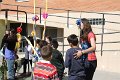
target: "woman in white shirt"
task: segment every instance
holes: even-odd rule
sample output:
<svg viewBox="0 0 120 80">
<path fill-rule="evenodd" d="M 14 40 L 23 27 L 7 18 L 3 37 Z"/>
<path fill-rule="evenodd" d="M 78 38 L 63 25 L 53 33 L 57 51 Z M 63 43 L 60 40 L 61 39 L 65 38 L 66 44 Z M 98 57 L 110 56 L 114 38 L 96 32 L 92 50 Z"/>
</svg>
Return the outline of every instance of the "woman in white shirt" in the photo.
<svg viewBox="0 0 120 80">
<path fill-rule="evenodd" d="M 33 52 L 32 48 L 29 44 L 28 46 L 28 42 L 27 44 L 24 49 L 25 49 L 25 60 L 23 66 L 23 73 L 26 73 L 27 63 L 28 65 L 29 61 L 32 69 L 32 64 Z M 34 42 L 32 37 L 29 37 L 29 39 L 33 45 Z"/>
</svg>

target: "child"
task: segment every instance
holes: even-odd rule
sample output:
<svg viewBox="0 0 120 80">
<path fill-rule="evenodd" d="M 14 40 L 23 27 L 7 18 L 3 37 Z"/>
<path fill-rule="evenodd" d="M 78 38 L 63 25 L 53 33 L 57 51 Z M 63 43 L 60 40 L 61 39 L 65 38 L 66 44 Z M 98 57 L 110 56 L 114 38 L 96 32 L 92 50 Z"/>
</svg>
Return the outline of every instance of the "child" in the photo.
<svg viewBox="0 0 120 80">
<path fill-rule="evenodd" d="M 52 36 L 47 36 L 46 35 L 45 40 L 48 44 L 49 45 L 51 45 L 52 38 L 50 37 Z"/>
<path fill-rule="evenodd" d="M 34 63 L 39 61 L 42 60 L 41 53 L 41 49 L 44 45 L 45 46 L 49 44 L 44 40 L 36 40 L 36 49 L 38 56 L 35 54 L 34 53 L 33 60 Z M 38 57 L 39 57 L 39 58 L 38 59 Z"/>
<path fill-rule="evenodd" d="M 62 80 L 63 75 L 65 67 L 64 66 L 64 62 L 63 57 L 60 51 L 57 50 L 58 46 L 58 42 L 56 40 L 52 40 L 51 44 L 53 48 L 52 57 L 51 62 L 57 69 L 59 79 Z"/>
<path fill-rule="evenodd" d="M 41 54 L 42 58 L 44 59 L 36 63 L 35 67 L 34 68 L 34 80 L 59 80 L 59 78 L 57 76 L 57 71 L 55 66 L 50 63 L 51 58 L 52 56 L 51 57 L 52 53 L 52 47 L 49 45 L 45 46 L 43 46 L 41 50 Z"/>
<path fill-rule="evenodd" d="M 38 61 L 38 57 L 41 58 L 40 49 L 40 41 L 42 40 L 38 39 L 36 41 L 36 45 L 35 49 L 37 53 L 38 54 L 34 54 L 33 57 L 32 61 L 34 62 Z"/>
<path fill-rule="evenodd" d="M 74 34 L 73 34 L 69 36 L 68 37 L 67 39 L 71 48 L 67 50 L 66 55 L 65 63 L 65 67 L 68 68 L 69 72 L 68 70 L 68 76 L 69 74 L 68 79 L 69 80 L 85 80 L 85 72 L 83 63 L 82 59 L 82 55 L 79 59 L 75 59 L 73 55 L 77 50 L 82 50 L 77 46 L 78 44 L 78 39 L 76 35 Z"/>
<path fill-rule="evenodd" d="M 26 42 L 25 50 L 26 54 L 25 52 L 25 58 L 23 66 L 23 73 L 27 74 L 26 73 L 27 64 L 30 65 L 27 63 L 31 62 L 30 63 L 32 69 L 32 63 L 33 51 L 31 46 L 27 43 Z M 34 44 L 34 42 L 33 37 L 29 36 L 28 38 L 32 44 L 33 46 Z M 28 66 L 28 68 L 29 68 L 29 67 Z"/>
</svg>

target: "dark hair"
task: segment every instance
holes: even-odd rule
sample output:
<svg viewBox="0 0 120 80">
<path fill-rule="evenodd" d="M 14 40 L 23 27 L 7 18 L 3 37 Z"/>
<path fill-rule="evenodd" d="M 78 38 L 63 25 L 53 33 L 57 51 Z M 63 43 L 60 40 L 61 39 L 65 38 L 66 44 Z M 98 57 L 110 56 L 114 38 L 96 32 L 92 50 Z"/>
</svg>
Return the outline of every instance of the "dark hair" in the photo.
<svg viewBox="0 0 120 80">
<path fill-rule="evenodd" d="M 12 29 L 10 30 L 12 35 L 16 34 L 16 33 L 15 29 Z"/>
<path fill-rule="evenodd" d="M 46 37 L 50 42 L 50 44 L 52 40 L 51 36 L 46 36 Z"/>
<path fill-rule="evenodd" d="M 40 44 L 40 41 L 42 40 L 38 39 L 36 40 L 36 44 Z"/>
<path fill-rule="evenodd" d="M 89 20 L 85 19 L 87 18 L 82 18 L 84 19 L 81 19 L 81 23 L 82 22 L 84 26 L 83 30 L 80 31 L 80 38 L 86 41 L 88 40 L 88 33 L 92 31 L 91 24 L 90 26 Z"/>
<path fill-rule="evenodd" d="M 77 46 L 78 43 L 78 39 L 76 35 L 74 34 L 70 34 L 72 35 L 69 35 L 67 39 L 69 43 L 71 43 L 75 46 Z"/>
<path fill-rule="evenodd" d="M 29 36 L 28 38 L 33 46 L 34 46 L 34 40 L 32 36 Z"/>
<path fill-rule="evenodd" d="M 44 45 L 45 46 L 49 44 L 44 40 L 41 40 L 40 43 L 40 47 L 41 49 Z"/>
<path fill-rule="evenodd" d="M 51 42 L 52 40 L 51 36 L 46 36 L 46 38 L 48 38 Z"/>
<path fill-rule="evenodd" d="M 57 41 L 58 40 L 52 40 L 52 43 L 51 43 L 54 48 L 57 49 L 59 45 Z"/>
<path fill-rule="evenodd" d="M 48 59 L 52 54 L 52 50 L 53 50 L 51 46 L 49 45 L 45 45 L 47 46 L 43 46 L 41 50 L 41 55 L 43 59 Z"/>
</svg>

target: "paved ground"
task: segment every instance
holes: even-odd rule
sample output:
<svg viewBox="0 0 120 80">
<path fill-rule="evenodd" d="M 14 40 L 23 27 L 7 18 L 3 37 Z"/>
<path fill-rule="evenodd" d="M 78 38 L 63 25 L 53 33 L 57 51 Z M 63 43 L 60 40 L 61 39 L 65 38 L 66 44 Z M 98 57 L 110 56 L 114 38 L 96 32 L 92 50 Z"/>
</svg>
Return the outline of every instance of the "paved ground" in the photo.
<svg viewBox="0 0 120 80">
<path fill-rule="evenodd" d="M 94 79 L 92 80 L 120 80 L 120 73 L 116 73 L 103 71 L 96 70 L 94 77 Z M 29 78 L 23 78 L 19 80 L 31 80 L 31 77 L 27 77 Z M 67 80 L 67 74 L 66 77 L 65 76 L 63 80 Z M 23 69 L 22 71 L 22 67 L 20 70 L 20 73 L 22 73 Z M 0 58 L 0 66 L 1 64 L 1 56 Z M 67 72 L 67 69 L 64 71 Z M 23 56 L 23 54 L 20 55 Z M 1 76 L 0 75 L 0 77 L 1 77 Z M 1 79 L 0 78 L 0 80 L 1 80 Z"/>
<path fill-rule="evenodd" d="M 95 73 L 93 80 L 120 80 L 120 74 L 116 73 L 108 72 L 102 71 L 98 71 L 98 69 Z M 64 78 L 63 80 L 67 80 L 67 76 L 65 77 Z M 30 78 L 26 78 L 25 80 L 30 80 Z"/>
<path fill-rule="evenodd" d="M 94 78 L 93 80 L 120 80 L 120 73 L 115 73 L 111 72 L 101 71 L 97 70 L 95 73 Z"/>
</svg>

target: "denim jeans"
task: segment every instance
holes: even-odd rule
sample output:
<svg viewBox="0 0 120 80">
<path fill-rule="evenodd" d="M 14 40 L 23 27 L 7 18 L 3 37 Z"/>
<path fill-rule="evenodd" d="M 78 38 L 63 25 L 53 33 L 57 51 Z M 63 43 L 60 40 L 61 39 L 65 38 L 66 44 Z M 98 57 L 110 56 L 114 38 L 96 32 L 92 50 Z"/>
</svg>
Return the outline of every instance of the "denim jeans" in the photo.
<svg viewBox="0 0 120 80">
<path fill-rule="evenodd" d="M 6 59 L 7 63 L 8 75 L 8 80 L 14 80 L 15 76 L 14 68 L 14 64 L 15 60 Z"/>
</svg>

